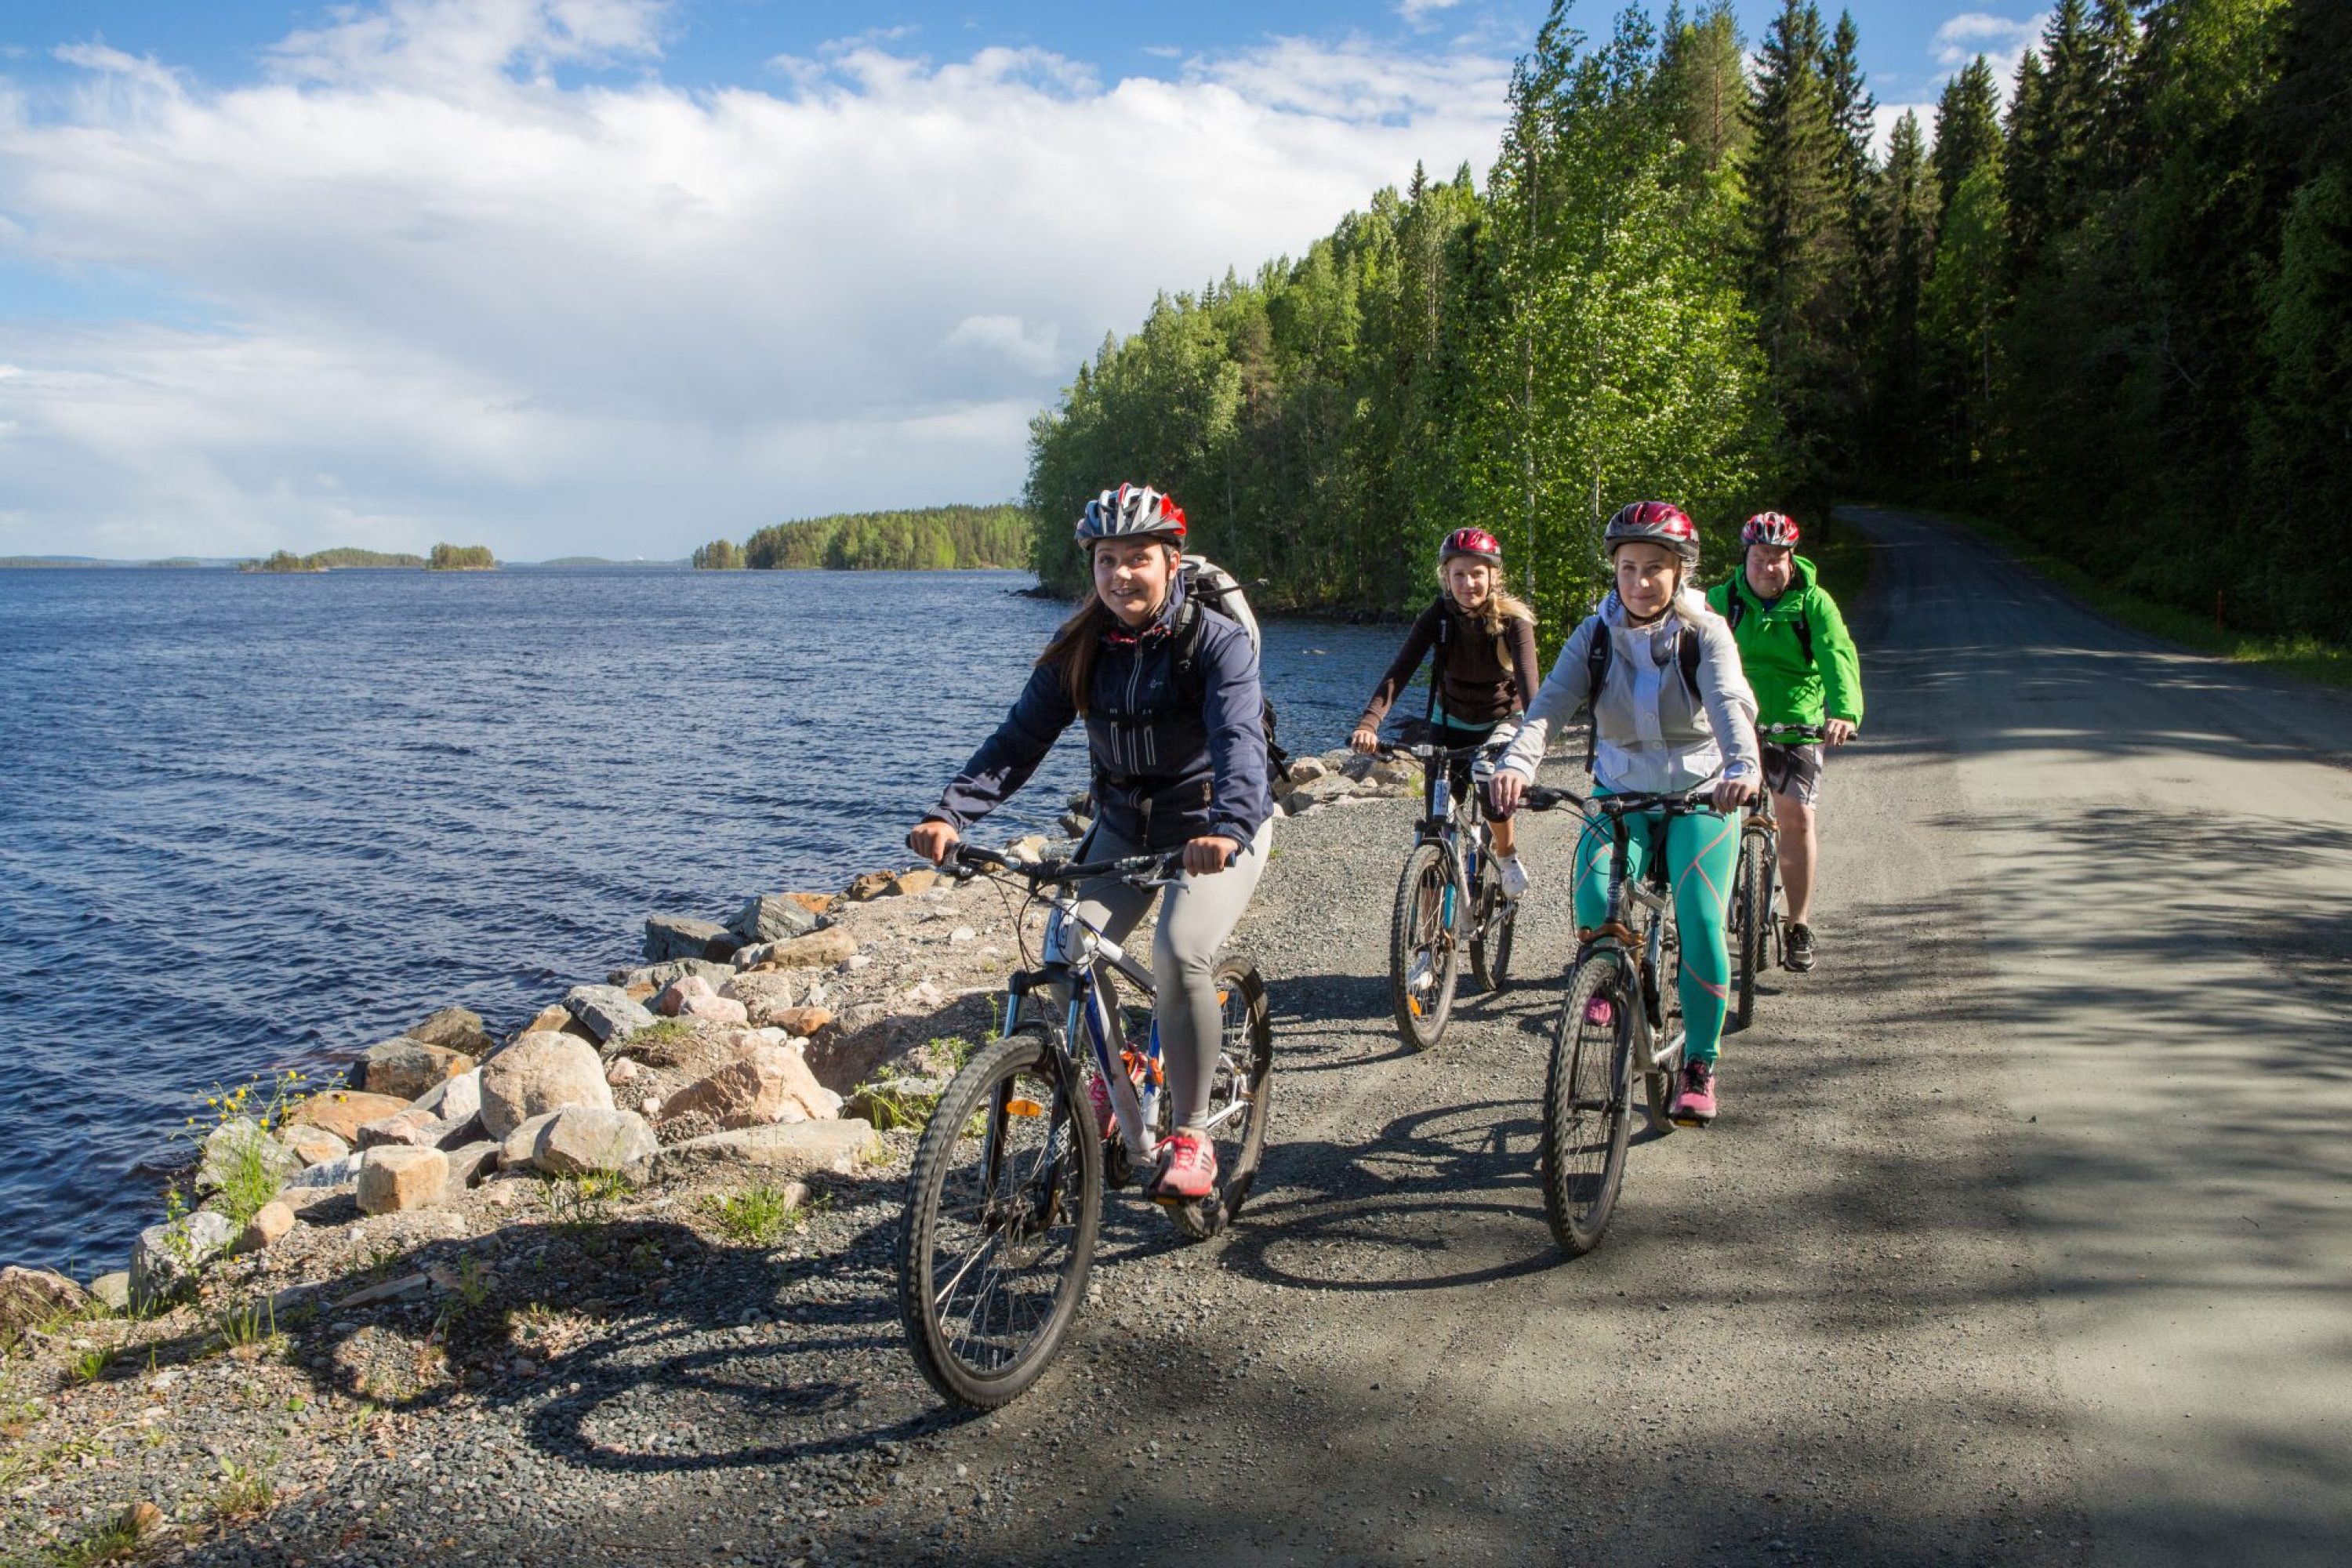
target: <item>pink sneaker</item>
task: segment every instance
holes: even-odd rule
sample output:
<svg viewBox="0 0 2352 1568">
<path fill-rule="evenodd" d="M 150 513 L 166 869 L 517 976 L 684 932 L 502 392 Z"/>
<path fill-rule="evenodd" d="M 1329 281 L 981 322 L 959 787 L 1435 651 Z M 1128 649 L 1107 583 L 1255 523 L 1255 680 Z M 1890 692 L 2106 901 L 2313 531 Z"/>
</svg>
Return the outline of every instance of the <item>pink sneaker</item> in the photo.
<svg viewBox="0 0 2352 1568">
<path fill-rule="evenodd" d="M 1670 1116 L 1674 1121 L 1704 1126 L 1711 1122 L 1718 1113 L 1715 1073 L 1711 1063 L 1690 1061 L 1682 1068 L 1678 1090 L 1671 1106 Z"/>
<path fill-rule="evenodd" d="M 1584 1012 L 1584 1022 L 1594 1026 L 1607 1028 L 1613 1023 L 1613 1005 L 1608 997 L 1597 994 L 1589 998 Z"/>
<path fill-rule="evenodd" d="M 1165 1157 L 1150 1194 L 1159 1200 L 1199 1199 L 1208 1196 L 1214 1188 L 1218 1167 L 1213 1149 L 1205 1135 L 1187 1131 L 1174 1133 L 1165 1145 Z"/>
</svg>

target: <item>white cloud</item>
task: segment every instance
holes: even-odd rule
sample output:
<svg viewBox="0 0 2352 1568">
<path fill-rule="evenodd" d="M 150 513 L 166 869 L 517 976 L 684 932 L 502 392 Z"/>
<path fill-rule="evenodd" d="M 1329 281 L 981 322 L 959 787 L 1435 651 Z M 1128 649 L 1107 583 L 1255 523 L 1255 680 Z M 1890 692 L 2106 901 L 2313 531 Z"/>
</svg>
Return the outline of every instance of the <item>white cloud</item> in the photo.
<svg viewBox="0 0 2352 1568">
<path fill-rule="evenodd" d="M 1395 8 L 1398 15 L 1408 23 L 1419 24 L 1433 14 L 1452 8 L 1460 4 L 1462 0 L 1400 0 Z"/>
<path fill-rule="evenodd" d="M 1152 298 L 1301 247 L 1382 183 L 1493 155 L 1507 65 L 1493 58 L 1287 40 L 1188 64 L 1179 79 L 1103 81 L 1084 65 L 1039 50 L 991 49 L 940 64 L 858 39 L 792 66 L 788 90 L 683 92 L 657 79 L 665 9 L 633 0 L 395 0 L 282 42 L 267 81 L 216 90 L 162 63 L 83 47 L 81 89 L 39 113 L 0 83 L 0 260 L 142 278 L 227 326 L 0 322 L 0 416 L 20 426 L 0 454 L 0 552 L 141 554 L 479 538 L 507 555 L 668 553 L 793 512 L 1014 494 L 1025 468 L 1025 423 L 1108 329 L 1131 328 Z M 624 68 L 568 88 L 550 74 L 567 63 Z"/>
<path fill-rule="evenodd" d="M 1937 62 L 1954 70 L 1964 67 L 1978 54 L 1985 55 L 2000 89 L 2006 95 L 2023 53 L 2037 44 L 2047 22 L 2047 12 L 2015 20 L 1980 12 L 1966 12 L 1951 17 L 1939 26 L 1932 40 Z"/>
</svg>

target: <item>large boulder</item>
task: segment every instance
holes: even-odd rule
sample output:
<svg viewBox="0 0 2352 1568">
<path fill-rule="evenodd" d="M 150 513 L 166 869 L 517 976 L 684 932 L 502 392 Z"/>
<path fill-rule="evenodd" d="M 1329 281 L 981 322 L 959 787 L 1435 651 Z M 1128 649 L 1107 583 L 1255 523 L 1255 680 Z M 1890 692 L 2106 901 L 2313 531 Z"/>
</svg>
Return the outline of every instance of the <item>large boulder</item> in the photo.
<svg viewBox="0 0 2352 1568">
<path fill-rule="evenodd" d="M 761 966 L 761 971 L 825 967 L 844 962 L 857 952 L 858 942 L 845 929 L 835 926 L 775 944 Z"/>
<path fill-rule="evenodd" d="M 656 964 L 612 971 L 608 975 L 608 983 L 625 989 L 650 985 L 656 993 L 677 979 L 689 974 L 700 975 L 716 987 L 723 984 L 742 963 L 740 949 L 728 962 L 718 962 L 697 958 L 679 959 Z"/>
<path fill-rule="evenodd" d="M 466 1144 L 444 1152 L 449 1164 L 446 1192 L 453 1195 L 461 1189 L 478 1186 L 485 1177 L 499 1168 L 502 1146 L 499 1142 L 485 1140 Z"/>
<path fill-rule="evenodd" d="M 668 1017 L 688 1016 L 747 1026 L 751 1023 L 744 1003 L 719 995 L 709 982 L 699 976 L 688 974 L 672 983 L 656 999 L 654 1010 Z"/>
<path fill-rule="evenodd" d="M 328 1090 L 298 1103 L 285 1117 L 287 1125 L 316 1127 L 334 1133 L 348 1143 L 354 1140 L 360 1126 L 392 1114 L 405 1108 L 407 1100 L 390 1096 L 354 1090 Z"/>
<path fill-rule="evenodd" d="M 740 942 L 732 931 L 715 922 L 682 916 L 651 915 L 645 921 L 643 952 L 646 963 L 658 963 L 683 958 L 725 960 Z"/>
<path fill-rule="evenodd" d="M 658 1146 L 653 1129 L 643 1117 L 630 1110 L 574 1107 L 555 1113 L 539 1135 L 531 1161 L 541 1173 L 559 1176 L 619 1171 L 652 1157 Z"/>
<path fill-rule="evenodd" d="M 443 1046 L 424 1043 L 404 1036 L 370 1046 L 353 1068 L 353 1085 L 368 1091 L 412 1101 L 447 1079 L 473 1069 L 474 1057 Z"/>
<path fill-rule="evenodd" d="M 737 975 L 730 979 L 719 993 L 720 997 L 740 1002 L 746 1008 L 750 1024 L 765 1027 L 776 1022 L 776 1016 L 793 1008 L 800 999 L 801 983 L 788 973 L 765 971 Z"/>
<path fill-rule="evenodd" d="M 256 1179 L 247 1184 L 268 1184 L 262 1191 L 273 1190 L 302 1167 L 299 1157 L 281 1142 L 268 1135 L 252 1120 L 241 1117 L 224 1121 L 206 1136 L 194 1179 L 195 1189 L 200 1194 L 215 1192 L 254 1172 Z"/>
<path fill-rule="evenodd" d="M 562 1005 L 602 1042 L 608 1043 L 653 1025 L 656 1020 L 627 989 L 608 985 L 577 985 L 565 994 Z"/>
<path fill-rule="evenodd" d="M 488 1036 L 478 1015 L 464 1007 L 452 1005 L 438 1010 L 404 1032 L 406 1037 L 429 1046 L 440 1047 L 478 1058 L 488 1053 L 496 1042 Z"/>
<path fill-rule="evenodd" d="M 798 1045 L 747 1044 L 739 1060 L 671 1095 L 661 1108 L 665 1122 L 689 1117 L 703 1117 L 721 1129 L 740 1129 L 793 1121 L 833 1119 L 838 1115 L 842 1097 L 820 1084 L 809 1068 Z"/>
<path fill-rule="evenodd" d="M 321 1128 L 288 1124 L 280 1128 L 278 1134 L 279 1141 L 293 1152 L 305 1168 L 341 1158 L 351 1152 L 351 1144 L 344 1139 Z"/>
<path fill-rule="evenodd" d="M 82 1288 L 67 1277 L 47 1269 L 13 1266 L 0 1268 L 0 1340 L 10 1338 L 28 1328 L 58 1319 L 86 1308 L 90 1299 Z"/>
<path fill-rule="evenodd" d="M 132 1250 L 130 1289 L 132 1304 L 141 1310 L 171 1300 L 191 1286 L 206 1262 L 233 1246 L 242 1229 L 226 1215 L 214 1210 L 199 1210 L 169 1223 L 150 1226 L 142 1232 Z"/>
<path fill-rule="evenodd" d="M 502 1141 L 499 1155 L 499 1168 L 511 1172 L 536 1169 L 536 1160 L 541 1139 L 547 1129 L 561 1112 L 551 1110 L 528 1119 L 510 1131 Z"/>
<path fill-rule="evenodd" d="M 805 934 L 816 929 L 815 914 L 788 895 L 770 894 L 750 900 L 729 924 L 732 932 L 745 943 L 770 942 Z"/>
<path fill-rule="evenodd" d="M 880 1147 L 869 1122 L 844 1119 L 782 1123 L 738 1131 L 724 1131 L 688 1140 L 661 1150 L 653 1162 L 654 1173 L 662 1180 L 715 1167 L 756 1170 L 793 1176 L 816 1173 L 852 1173 L 861 1162 Z"/>
<path fill-rule="evenodd" d="M 586 1042 L 567 1035 L 542 1032 L 526 1035 L 495 1057 L 480 1069 L 481 1120 L 488 1137 L 501 1140 L 530 1117 L 576 1104 L 610 1110 L 613 1103 L 597 1051 Z"/>
<path fill-rule="evenodd" d="M 477 1068 L 445 1080 L 417 1099 L 413 1109 L 430 1113 L 446 1122 L 461 1125 L 475 1119 L 481 1109 L 480 1069 Z"/>
<path fill-rule="evenodd" d="M 373 1215 L 400 1212 L 424 1207 L 440 1201 L 446 1188 L 449 1167 L 447 1158 L 437 1149 L 388 1146 L 369 1150 L 362 1157 L 357 1183 L 357 1203 L 362 1213 Z"/>
</svg>

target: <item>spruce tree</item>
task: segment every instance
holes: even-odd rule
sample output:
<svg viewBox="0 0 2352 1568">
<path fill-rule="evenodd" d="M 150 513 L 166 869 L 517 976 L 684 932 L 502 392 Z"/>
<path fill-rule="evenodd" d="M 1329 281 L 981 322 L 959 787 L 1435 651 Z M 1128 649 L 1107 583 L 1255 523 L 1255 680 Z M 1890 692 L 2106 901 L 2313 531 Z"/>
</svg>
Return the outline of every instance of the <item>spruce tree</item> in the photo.
<svg viewBox="0 0 2352 1568">
<path fill-rule="evenodd" d="M 1939 217 L 1949 209 L 1960 184 L 1988 155 L 1995 154 L 2001 142 L 1992 71 L 1985 57 L 1979 55 L 1945 85 L 1937 111 L 1932 160 L 1937 184 Z"/>
<path fill-rule="evenodd" d="M 1744 110 L 1748 95 L 1744 46 L 1730 0 L 1713 0 L 1695 19 L 1684 20 L 1678 0 L 1664 22 L 1657 80 L 1675 134 L 1692 152 L 1698 172 L 1710 174 L 1745 153 L 1752 137 Z"/>
<path fill-rule="evenodd" d="M 1922 289 L 1935 245 L 1936 190 L 1917 116 L 1907 110 L 1893 127 L 1886 161 L 1876 177 L 1877 192 L 1874 205 L 1879 226 L 1874 248 L 1879 262 L 1874 277 L 1879 301 L 1872 376 L 1874 437 L 1870 453 L 1876 475 L 1901 487 L 1916 482 L 1922 475 L 1926 447 L 1919 318 Z"/>
</svg>

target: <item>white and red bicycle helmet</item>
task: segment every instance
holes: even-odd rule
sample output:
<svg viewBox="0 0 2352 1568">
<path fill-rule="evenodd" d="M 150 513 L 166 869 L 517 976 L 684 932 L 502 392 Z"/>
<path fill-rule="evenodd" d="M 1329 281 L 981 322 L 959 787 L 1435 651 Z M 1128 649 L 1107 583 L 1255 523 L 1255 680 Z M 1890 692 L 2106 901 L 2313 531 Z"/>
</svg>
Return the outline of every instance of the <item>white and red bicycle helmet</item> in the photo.
<svg viewBox="0 0 2352 1568">
<path fill-rule="evenodd" d="M 1689 566 L 1696 566 L 1700 556 L 1697 530 L 1686 513 L 1671 503 L 1652 500 L 1629 503 L 1611 518 L 1604 531 L 1604 552 L 1612 556 L 1619 546 L 1636 542 L 1657 543 L 1675 550 Z"/>
<path fill-rule="evenodd" d="M 1087 505 L 1075 531 L 1075 541 L 1084 547 L 1104 539 L 1160 535 L 1180 542 L 1186 533 L 1185 513 L 1169 496 L 1149 486 L 1126 483 L 1104 491 Z"/>
<path fill-rule="evenodd" d="M 1751 516 L 1742 526 L 1740 536 L 1743 546 L 1761 544 L 1775 547 L 1793 548 L 1800 541 L 1801 531 L 1796 521 L 1781 513 L 1767 510 Z"/>
</svg>

